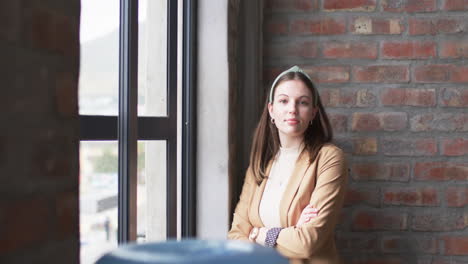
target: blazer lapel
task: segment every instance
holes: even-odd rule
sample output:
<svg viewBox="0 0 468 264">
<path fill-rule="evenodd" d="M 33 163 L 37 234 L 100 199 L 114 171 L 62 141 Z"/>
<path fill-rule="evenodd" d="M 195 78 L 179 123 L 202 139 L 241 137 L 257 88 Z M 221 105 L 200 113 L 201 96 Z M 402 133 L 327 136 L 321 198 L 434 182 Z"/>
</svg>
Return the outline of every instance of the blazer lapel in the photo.
<svg viewBox="0 0 468 264">
<path fill-rule="evenodd" d="M 289 209 L 294 198 L 297 192 L 301 182 L 306 172 L 309 167 L 309 157 L 307 151 L 303 151 L 296 162 L 295 167 L 287 185 L 282 198 L 280 202 L 280 222 L 282 227 L 287 227 L 289 223 L 287 218 Z"/>
</svg>

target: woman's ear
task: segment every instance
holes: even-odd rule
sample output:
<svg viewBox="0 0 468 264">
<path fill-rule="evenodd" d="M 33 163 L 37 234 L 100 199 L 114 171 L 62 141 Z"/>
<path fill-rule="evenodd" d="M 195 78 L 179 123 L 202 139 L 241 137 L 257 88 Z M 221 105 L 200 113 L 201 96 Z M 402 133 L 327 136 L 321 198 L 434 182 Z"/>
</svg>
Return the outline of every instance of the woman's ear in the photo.
<svg viewBox="0 0 468 264">
<path fill-rule="evenodd" d="M 315 119 L 317 113 L 319 109 L 319 107 L 315 107 L 312 112 L 312 120 L 314 120 L 314 117 Z"/>
<path fill-rule="evenodd" d="M 273 114 L 273 104 L 272 103 L 268 103 L 268 109 L 270 117 L 271 119 L 273 117 L 272 112 Z"/>
</svg>

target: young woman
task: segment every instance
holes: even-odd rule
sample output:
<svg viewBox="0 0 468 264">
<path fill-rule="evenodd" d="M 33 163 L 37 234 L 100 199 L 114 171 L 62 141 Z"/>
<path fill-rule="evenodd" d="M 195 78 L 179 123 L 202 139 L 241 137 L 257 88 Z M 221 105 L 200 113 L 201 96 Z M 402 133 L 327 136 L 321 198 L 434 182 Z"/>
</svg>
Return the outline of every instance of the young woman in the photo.
<svg viewBox="0 0 468 264">
<path fill-rule="evenodd" d="M 291 263 L 312 263 L 317 264 L 340 263 L 334 240 L 334 228 L 337 223 L 344 198 L 347 179 L 347 168 L 343 152 L 331 143 L 332 137 L 331 127 L 317 91 L 309 76 L 300 67 L 295 66 L 280 74 L 273 83 L 267 103 L 255 132 L 250 159 L 250 165 L 247 171 L 240 199 L 236 207 L 231 229 L 228 234 L 228 238 L 250 241 L 275 248 L 283 255 L 291 259 Z"/>
</svg>

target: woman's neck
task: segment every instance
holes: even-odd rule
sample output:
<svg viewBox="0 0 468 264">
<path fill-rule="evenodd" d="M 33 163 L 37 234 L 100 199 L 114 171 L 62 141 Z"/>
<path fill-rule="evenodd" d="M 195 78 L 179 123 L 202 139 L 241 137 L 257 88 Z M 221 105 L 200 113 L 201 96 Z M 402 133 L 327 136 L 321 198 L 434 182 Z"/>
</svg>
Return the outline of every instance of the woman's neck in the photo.
<svg viewBox="0 0 468 264">
<path fill-rule="evenodd" d="M 281 147 L 284 148 L 299 148 L 300 146 L 303 142 L 303 137 L 281 137 L 280 135 L 280 139 Z"/>
</svg>

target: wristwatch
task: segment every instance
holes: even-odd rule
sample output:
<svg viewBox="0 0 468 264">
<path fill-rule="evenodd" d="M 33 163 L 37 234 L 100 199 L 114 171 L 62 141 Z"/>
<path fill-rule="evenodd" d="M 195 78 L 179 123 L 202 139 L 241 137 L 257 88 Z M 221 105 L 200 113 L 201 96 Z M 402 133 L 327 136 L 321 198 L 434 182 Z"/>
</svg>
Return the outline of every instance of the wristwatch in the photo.
<svg viewBox="0 0 468 264">
<path fill-rule="evenodd" d="M 257 237 L 259 234 L 259 228 L 257 227 L 253 227 L 251 231 L 250 230 L 249 239 L 251 242 L 255 242 Z"/>
</svg>

